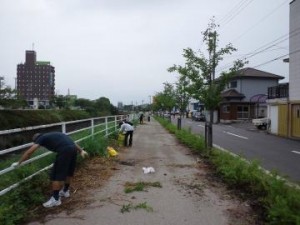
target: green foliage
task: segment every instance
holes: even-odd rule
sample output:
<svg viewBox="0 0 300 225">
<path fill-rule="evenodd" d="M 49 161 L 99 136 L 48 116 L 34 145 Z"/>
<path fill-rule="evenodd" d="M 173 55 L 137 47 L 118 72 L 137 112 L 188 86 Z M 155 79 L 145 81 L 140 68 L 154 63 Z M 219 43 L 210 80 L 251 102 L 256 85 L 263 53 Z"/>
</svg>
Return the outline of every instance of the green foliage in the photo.
<svg viewBox="0 0 300 225">
<path fill-rule="evenodd" d="M 169 121 L 168 119 L 164 119 L 159 117 L 155 117 L 156 120 L 160 123 L 170 132 L 174 134 L 178 139 L 181 142 L 189 147 L 194 151 L 203 154 L 201 155 L 206 155 L 207 153 L 207 149 L 206 151 L 203 137 L 194 135 L 191 132 L 184 129 L 178 130 L 176 126 Z"/>
<path fill-rule="evenodd" d="M 144 209 L 145 210 L 148 212 L 153 212 L 153 208 L 150 206 L 148 206 L 147 202 L 142 202 L 144 203 L 140 203 L 136 205 L 130 204 L 132 203 L 124 205 L 123 205 L 120 211 L 121 213 L 130 212 L 132 210 Z"/>
<path fill-rule="evenodd" d="M 11 225 L 19 224 L 26 218 L 32 216 L 30 212 L 32 212 L 31 209 L 42 203 L 45 200 L 44 191 L 49 185 L 47 172 L 43 172 L 30 180 L 30 182 L 26 182 L 22 184 L 17 188 L 11 191 L 5 195 L 0 197 L 0 224 Z"/>
<path fill-rule="evenodd" d="M 175 108 L 176 104 L 176 100 L 174 86 L 171 84 L 167 82 L 165 83 L 164 84 L 164 88 L 163 92 L 160 92 L 155 95 L 155 100 L 153 103 L 153 109 L 156 110 L 171 111 L 174 106 Z"/>
<path fill-rule="evenodd" d="M 127 205 L 123 205 L 120 211 L 121 213 L 130 212 L 130 211 L 133 207 L 132 204 L 125 204 Z"/>
<path fill-rule="evenodd" d="M 145 187 L 143 183 L 139 182 L 139 183 L 133 185 L 129 184 L 131 185 L 127 184 L 124 186 L 126 186 L 124 190 L 125 193 L 129 193 L 137 191 L 139 192 L 144 191 L 144 187 Z"/>
<path fill-rule="evenodd" d="M 126 181 L 125 186 L 124 192 L 126 193 L 130 193 L 136 191 L 145 191 L 146 188 L 150 187 L 154 187 L 161 188 L 162 186 L 160 182 L 139 182 L 135 183 L 127 182 Z"/>
<path fill-rule="evenodd" d="M 215 78 L 215 72 L 216 68 L 223 59 L 224 56 L 232 54 L 236 50 L 229 42 L 224 48 L 217 49 L 219 40 L 218 39 L 219 34 L 217 32 L 218 25 L 216 25 L 213 18 L 208 25 L 208 27 L 203 33 L 203 43 L 206 45 L 207 53 L 200 52 L 200 54 L 190 48 L 184 49 L 183 51 L 183 55 L 186 61 L 184 66 L 174 65 L 167 70 L 170 72 L 178 72 L 180 76 L 178 83 L 184 84 L 184 92 L 189 94 L 195 99 L 203 103 L 208 110 L 213 110 L 218 106 L 222 99 L 220 95 L 228 81 L 228 77 L 241 68 L 242 68 L 245 62 L 238 60 L 233 63 L 233 65 L 228 72 L 223 71 L 216 81 Z"/>
<path fill-rule="evenodd" d="M 88 118 L 90 117 L 88 113 L 84 111 L 80 110 L 0 110 L 0 130 L 10 129 L 23 127 L 34 126 L 43 124 L 47 124 L 60 122 L 65 121 L 76 120 Z"/>
<path fill-rule="evenodd" d="M 101 97 L 101 98 L 95 100 L 95 108 L 96 108 L 103 112 L 108 112 L 107 116 L 109 113 L 111 108 L 110 108 L 111 106 L 110 101 L 109 99 L 105 97 Z"/>
<path fill-rule="evenodd" d="M 144 203 L 140 203 L 134 206 L 135 211 L 136 210 L 139 209 L 143 209 L 147 211 L 148 212 L 153 212 L 153 208 L 150 206 L 148 206 L 147 202 L 142 202 Z"/>
<path fill-rule="evenodd" d="M 15 225 L 25 221 L 28 218 L 33 216 L 31 213 L 35 207 L 45 201 L 45 193 L 49 186 L 48 172 L 43 172 L 28 181 L 26 181 L 19 186 L 0 197 L 0 224 L 11 225 Z M 1 176 L 0 183 L 0 189 L 6 188 L 6 187 L 15 183 L 49 165 L 54 161 L 55 154 L 50 154 L 50 155 L 29 164 L 19 167 L 19 168 Z M 98 135 L 93 138 L 87 139 L 78 144 L 84 147 L 90 156 L 105 156 L 107 144 L 109 140 Z M 5 160 L 5 168 L 17 159 L 20 156 Z M 37 155 L 47 151 L 42 149 L 33 154 Z M 80 164 L 83 160 L 78 154 L 78 164 Z"/>
<path fill-rule="evenodd" d="M 108 145 L 109 140 L 103 136 L 97 135 L 95 137 L 83 140 L 80 144 L 81 148 L 82 147 L 88 152 L 90 156 L 107 156 L 107 152 L 106 149 Z"/>
<path fill-rule="evenodd" d="M 0 106 L 11 109 L 17 109 L 22 108 L 27 106 L 27 102 L 23 99 L 21 98 L 17 95 L 17 91 L 14 89 L 5 85 L 3 89 L 0 85 Z M 0 83 L 1 85 L 1 81 L 0 79 Z"/>
</svg>

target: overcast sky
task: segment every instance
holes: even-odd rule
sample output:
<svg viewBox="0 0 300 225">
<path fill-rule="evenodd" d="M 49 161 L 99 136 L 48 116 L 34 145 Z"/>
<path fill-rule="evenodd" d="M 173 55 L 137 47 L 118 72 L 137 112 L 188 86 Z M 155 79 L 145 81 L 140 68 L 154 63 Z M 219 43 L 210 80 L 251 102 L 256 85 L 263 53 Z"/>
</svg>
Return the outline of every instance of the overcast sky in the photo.
<svg viewBox="0 0 300 225">
<path fill-rule="evenodd" d="M 243 58 L 254 52 L 263 51 L 250 58 L 247 66 L 286 77 L 284 81 L 288 81 L 288 64 L 282 62 L 282 56 L 288 54 L 289 8 L 290 0 L 142 0 L 0 0 L 0 76 L 4 76 L 6 84 L 14 88 L 17 64 L 25 62 L 25 51 L 35 49 L 38 61 L 50 61 L 56 71 L 56 93 L 65 95 L 69 93 L 79 97 L 93 100 L 103 96 L 109 98 L 112 104 L 117 105 L 118 101 L 124 104 L 136 104 L 149 103 L 150 97 L 163 90 L 163 82 L 175 83 L 177 79 L 177 74 L 167 72 L 168 68 L 175 64 L 184 65 L 183 49 L 189 47 L 196 51 L 206 52 L 202 42 L 202 34 L 213 15 L 219 25 L 220 48 L 230 43 L 239 50 L 233 56 L 227 57 L 217 70 L 225 69 L 234 59 Z"/>
</svg>

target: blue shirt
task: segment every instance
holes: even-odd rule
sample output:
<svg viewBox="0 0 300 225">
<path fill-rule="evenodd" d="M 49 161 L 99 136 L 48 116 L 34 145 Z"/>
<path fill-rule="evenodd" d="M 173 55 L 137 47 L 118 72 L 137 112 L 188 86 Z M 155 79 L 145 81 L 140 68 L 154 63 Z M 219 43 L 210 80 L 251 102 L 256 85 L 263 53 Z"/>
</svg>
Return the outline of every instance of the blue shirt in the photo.
<svg viewBox="0 0 300 225">
<path fill-rule="evenodd" d="M 51 151 L 56 152 L 60 151 L 60 149 L 62 149 L 67 146 L 72 146 L 72 144 L 75 148 L 75 144 L 73 140 L 67 135 L 63 133 L 59 132 L 48 132 L 50 133 L 41 134 L 35 141 L 35 143 L 46 148 Z"/>
</svg>

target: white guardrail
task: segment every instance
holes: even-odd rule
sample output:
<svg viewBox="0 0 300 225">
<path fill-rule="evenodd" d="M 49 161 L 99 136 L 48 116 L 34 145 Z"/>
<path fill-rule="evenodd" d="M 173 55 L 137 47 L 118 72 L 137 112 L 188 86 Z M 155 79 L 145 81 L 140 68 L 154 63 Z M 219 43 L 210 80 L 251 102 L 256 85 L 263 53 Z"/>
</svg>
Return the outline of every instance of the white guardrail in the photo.
<svg viewBox="0 0 300 225">
<path fill-rule="evenodd" d="M 12 129 L 8 130 L 4 130 L 0 131 L 0 136 L 5 135 L 14 134 L 26 131 L 30 131 L 39 130 L 54 127 L 61 126 L 61 132 L 65 133 L 69 135 L 73 134 L 87 130 L 91 131 L 89 135 L 75 141 L 76 143 L 80 142 L 85 139 L 89 138 L 100 133 L 105 133 L 104 136 L 106 137 L 111 134 L 115 132 L 118 128 L 119 122 L 126 116 L 122 115 L 115 116 L 100 117 L 81 120 L 57 123 L 44 125 L 29 127 Z M 53 164 L 51 164 L 36 172 L 14 184 L 0 191 L 0 197 L 13 189 L 17 187 L 22 183 L 30 179 L 36 175 L 52 167 Z M 29 147 L 34 143 L 32 142 L 2 150 L 0 150 L 0 156 L 20 150 Z M 71 131 L 67 133 L 67 126 L 73 124 L 78 124 L 84 122 L 90 122 L 90 125 L 80 129 Z M 51 151 L 47 151 L 47 152 L 31 158 L 27 160 L 20 164 L 20 167 L 42 158 L 52 153 Z M 10 166 L 0 171 L 0 176 L 9 172 L 15 169 L 14 167 Z M 95 128 L 99 127 L 105 125 L 105 129 L 95 132 Z M 134 115 L 130 115 L 130 120 L 133 119 Z M 110 130 L 114 130 L 110 132 Z"/>
</svg>

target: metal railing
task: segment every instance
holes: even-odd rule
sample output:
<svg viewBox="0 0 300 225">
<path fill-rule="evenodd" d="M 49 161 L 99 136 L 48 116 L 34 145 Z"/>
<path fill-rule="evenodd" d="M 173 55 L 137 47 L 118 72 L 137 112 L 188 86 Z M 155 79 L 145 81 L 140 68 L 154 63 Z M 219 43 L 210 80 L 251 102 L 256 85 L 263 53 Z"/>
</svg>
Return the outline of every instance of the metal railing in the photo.
<svg viewBox="0 0 300 225">
<path fill-rule="evenodd" d="M 32 132 L 33 131 L 37 130 L 39 131 L 45 129 L 48 131 L 52 129 L 59 132 L 58 127 L 60 127 L 60 131 L 69 135 L 70 135 L 85 131 L 89 131 L 87 135 L 77 140 L 73 140 L 77 143 L 94 136 L 99 134 L 103 134 L 104 138 L 108 136 L 116 131 L 117 131 L 119 122 L 124 119 L 124 115 L 114 116 L 100 117 L 81 120 L 57 123 L 37 126 L 4 130 L 0 131 L 0 135 L 12 135 L 28 131 Z M 36 172 L 9 186 L 0 191 L 0 197 L 13 189 L 17 187 L 22 183 L 28 180 L 42 172 L 51 168 L 53 164 L 50 164 Z M 0 150 L 0 157 L 6 155 L 12 154 L 25 148 L 29 148 L 34 142 L 31 142 L 11 147 L 7 149 Z M 31 158 L 21 163 L 19 167 L 21 167 L 32 162 L 39 160 L 53 153 L 54 152 L 48 151 L 46 152 Z M 16 168 L 10 166 L 0 171 L 0 176 L 5 174 L 16 169 Z M 134 115 L 130 115 L 130 119 L 134 119 Z M 76 130 L 76 125 L 81 124 L 77 128 Z M 82 123 L 86 126 L 83 127 Z"/>
<path fill-rule="evenodd" d="M 289 84 L 287 83 L 283 83 L 285 84 L 280 84 L 276 86 L 272 87 L 269 87 L 268 90 L 268 99 L 283 98 L 288 98 L 289 96 Z"/>
</svg>

